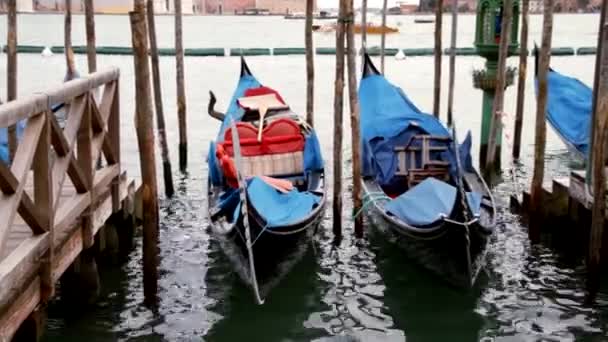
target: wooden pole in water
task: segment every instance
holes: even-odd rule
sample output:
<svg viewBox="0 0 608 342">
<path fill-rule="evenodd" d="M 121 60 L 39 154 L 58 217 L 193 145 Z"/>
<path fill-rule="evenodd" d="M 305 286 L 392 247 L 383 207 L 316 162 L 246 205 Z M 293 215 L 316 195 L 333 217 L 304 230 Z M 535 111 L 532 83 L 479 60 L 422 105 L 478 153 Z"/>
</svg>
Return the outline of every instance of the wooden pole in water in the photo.
<svg viewBox="0 0 608 342">
<path fill-rule="evenodd" d="M 360 130 L 359 107 L 357 85 L 356 76 L 357 78 L 356 65 L 356 49 L 354 35 L 354 7 L 353 0 L 346 0 L 347 8 L 345 15 L 346 19 L 346 32 L 347 54 L 349 104 L 350 111 L 352 156 L 353 180 L 353 190 L 352 194 L 353 200 L 353 213 L 358 213 L 362 205 L 361 192 L 361 168 L 360 145 Z M 363 238 L 363 222 L 361 214 L 355 217 L 355 234 L 357 238 Z"/>
<path fill-rule="evenodd" d="M 381 49 L 380 53 L 381 61 L 381 73 L 384 74 L 385 70 L 385 50 L 386 34 L 385 30 L 386 30 L 387 5 L 387 0 L 383 0 L 382 21 L 381 43 Z M 349 68 L 349 73 L 351 72 Z M 362 29 L 365 30 L 365 28 Z"/>
<path fill-rule="evenodd" d="M 136 113 L 136 128 L 140 158 L 140 163 L 142 179 L 142 194 L 143 216 L 143 262 L 144 294 L 146 305 L 155 305 L 157 301 L 158 275 L 158 247 L 159 225 L 155 160 L 154 147 L 153 116 L 150 86 L 150 78 L 147 41 L 148 37 L 146 25 L 145 4 L 144 0 L 136 0 L 134 4 L 134 11 L 129 13 L 132 33 L 132 42 L 134 54 Z"/>
<path fill-rule="evenodd" d="M 503 15 L 501 25 L 498 63 L 495 96 L 492 111 L 492 117 L 490 123 L 490 131 L 486 161 L 486 165 L 485 169 L 491 173 L 494 172 L 495 160 L 498 136 L 502 125 L 501 117 L 503 112 L 504 102 L 504 95 L 506 87 L 506 63 L 508 56 L 509 43 L 511 39 L 511 28 L 513 8 L 511 0 L 504 0 L 503 5 Z"/>
<path fill-rule="evenodd" d="M 455 80 L 455 71 L 457 36 L 458 10 L 458 0 L 452 0 L 452 17 L 451 40 L 451 46 L 449 64 L 449 84 L 448 95 L 447 116 L 447 120 L 448 126 L 452 126 L 453 116 L 454 88 Z"/>
<path fill-rule="evenodd" d="M 7 33 L 7 101 L 15 100 L 17 96 L 17 25 L 16 4 L 16 0 L 8 0 L 7 26 L 8 24 Z M 16 125 L 12 125 L 8 127 L 9 160 L 13 161 L 16 153 L 18 142 L 17 138 Z"/>
<path fill-rule="evenodd" d="M 158 49 L 156 39 L 154 8 L 154 0 L 147 0 L 147 18 L 150 47 L 150 55 L 152 70 L 154 98 L 156 114 L 157 134 L 161 151 L 161 156 L 163 167 L 163 171 L 165 194 L 169 198 L 173 196 L 174 192 L 174 188 L 172 180 L 172 170 L 166 136 L 164 114 L 162 98 L 161 82 L 160 78 Z"/>
<path fill-rule="evenodd" d="M 336 64 L 334 110 L 334 132 L 333 171 L 334 175 L 333 200 L 333 231 L 337 241 L 342 237 L 342 147 L 343 102 L 344 80 L 344 70 L 345 36 L 344 32 L 345 10 L 345 6 L 346 0 L 340 0 L 338 20 L 336 27 Z"/>
<path fill-rule="evenodd" d="M 606 210 L 606 178 L 605 169 L 607 136 L 606 131 L 608 127 L 608 26 L 604 12 L 604 18 L 599 34 L 601 37 L 597 51 L 601 59 L 595 72 L 599 76 L 597 79 L 595 114 L 593 115 L 592 132 L 594 142 L 591 161 L 592 163 L 592 176 L 593 196 L 592 219 L 587 264 L 588 280 L 587 285 L 590 295 L 594 298 L 599 288 L 601 257 Z M 606 2 L 602 3 L 602 12 L 606 11 Z"/>
<path fill-rule="evenodd" d="M 546 118 L 545 120 L 548 87 L 547 82 L 548 71 L 550 63 L 551 42 L 552 38 L 553 12 L 554 0 L 545 0 L 544 5 L 544 12 L 542 42 L 539 56 L 538 75 L 538 89 L 535 134 L 535 154 L 533 175 L 530 199 L 530 221 L 529 234 L 531 241 L 536 242 L 540 241 L 540 226 L 542 219 L 541 211 L 543 198 L 542 184 L 544 177 L 544 164 L 545 160 L 544 155 L 546 143 Z"/>
<path fill-rule="evenodd" d="M 93 73 L 97 71 L 95 32 L 94 5 L 92 0 L 84 0 L 85 12 L 86 29 L 87 47 L 87 53 L 88 69 L 89 73 Z"/>
<path fill-rule="evenodd" d="M 521 146 L 522 126 L 523 122 L 525 95 L 525 88 L 527 68 L 528 50 L 528 42 L 529 0 L 522 0 L 522 14 L 521 12 L 522 24 L 520 42 L 519 68 L 517 97 L 516 114 L 514 132 L 514 141 L 512 155 L 514 159 L 519 159 L 520 156 Z"/>
<path fill-rule="evenodd" d="M 176 63 L 177 85 L 177 100 L 178 114 L 179 136 L 179 156 L 180 170 L 185 173 L 187 166 L 187 133 L 186 110 L 186 104 L 184 80 L 184 55 L 182 33 L 182 4 L 181 0 L 174 0 L 175 22 L 175 43 Z"/>
<path fill-rule="evenodd" d="M 442 24 L 443 4 L 443 0 L 437 0 L 436 3 L 435 34 L 435 38 L 434 55 L 435 59 L 434 78 L 434 87 L 433 110 L 433 115 L 438 118 L 439 117 L 440 107 L 441 78 L 442 60 Z"/>
<path fill-rule="evenodd" d="M 65 4 L 66 8 L 65 10 L 64 27 L 64 52 L 66 60 L 66 72 L 65 81 L 69 81 L 77 77 L 71 40 L 71 0 L 65 0 Z"/>
<path fill-rule="evenodd" d="M 361 39 L 362 43 L 361 46 L 365 49 L 367 45 L 367 34 L 366 30 L 367 24 L 367 6 L 368 8 L 367 0 L 362 0 L 361 11 L 361 25 L 362 29 L 361 34 Z"/>
<path fill-rule="evenodd" d="M 312 29 L 314 0 L 306 0 L 306 11 L 305 34 L 306 64 L 307 85 L 306 96 L 307 101 L 306 104 L 306 120 L 309 125 L 314 126 L 314 51 Z"/>
</svg>

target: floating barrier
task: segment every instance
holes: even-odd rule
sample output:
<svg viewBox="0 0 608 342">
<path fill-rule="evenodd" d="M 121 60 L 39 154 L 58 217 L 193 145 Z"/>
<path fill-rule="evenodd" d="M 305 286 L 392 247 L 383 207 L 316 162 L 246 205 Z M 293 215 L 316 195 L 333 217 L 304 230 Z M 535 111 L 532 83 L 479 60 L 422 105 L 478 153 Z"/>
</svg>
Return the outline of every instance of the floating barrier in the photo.
<svg viewBox="0 0 608 342">
<path fill-rule="evenodd" d="M 269 48 L 251 48 L 245 49 L 237 48 L 233 48 L 231 49 L 230 50 L 230 56 L 256 56 L 267 55 L 271 55 L 271 52 Z"/>
<path fill-rule="evenodd" d="M 577 49 L 577 55 L 595 55 L 597 52 L 597 48 L 595 47 L 581 47 Z"/>
<path fill-rule="evenodd" d="M 226 55 L 225 50 L 224 48 L 192 48 L 188 49 L 188 48 L 184 50 L 185 57 L 186 56 L 224 56 Z"/>
<path fill-rule="evenodd" d="M 278 55 L 276 56 L 285 55 L 305 55 L 307 49 L 303 48 L 274 48 L 273 51 L 273 55 Z"/>
<path fill-rule="evenodd" d="M 284 48 L 232 48 L 228 49 L 220 48 L 188 48 L 184 50 L 184 56 L 196 56 L 200 57 L 209 56 L 265 56 L 274 55 L 278 56 L 289 55 L 305 55 L 305 48 L 289 47 Z M 557 47 L 551 49 L 551 55 L 556 56 L 592 55 L 597 52 L 595 47 L 581 47 L 576 49 L 571 47 Z M 134 50 L 130 47 L 110 46 L 99 46 L 95 48 L 98 55 L 132 55 Z M 407 48 L 401 50 L 406 56 L 434 56 L 434 48 Z M 17 53 L 34 53 L 39 54 L 44 51 L 45 46 L 25 45 L 17 45 Z M 461 47 L 456 49 L 456 55 L 463 56 L 476 56 L 477 52 L 475 47 Z M 318 47 L 315 51 L 317 55 L 335 55 L 336 51 L 335 47 Z M 159 56 L 175 56 L 175 48 L 159 48 Z M 87 54 L 87 47 L 81 45 L 72 47 L 75 54 Z M 401 49 L 395 48 L 385 48 L 385 55 L 390 56 L 395 56 Z M 367 50 L 371 56 L 380 56 L 380 47 L 372 47 Z M 55 54 L 60 54 L 64 53 L 64 46 L 53 46 L 49 48 Z M 445 48 L 442 53 L 449 55 L 452 48 Z M 7 47 L 2 45 L 1 50 L 6 53 Z"/>
</svg>

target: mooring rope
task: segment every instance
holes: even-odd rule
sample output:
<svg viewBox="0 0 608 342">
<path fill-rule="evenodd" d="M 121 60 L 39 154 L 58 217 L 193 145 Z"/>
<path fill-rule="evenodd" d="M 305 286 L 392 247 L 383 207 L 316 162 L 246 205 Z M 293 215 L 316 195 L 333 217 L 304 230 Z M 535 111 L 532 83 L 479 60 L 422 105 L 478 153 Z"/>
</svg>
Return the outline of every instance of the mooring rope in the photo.
<svg viewBox="0 0 608 342">
<path fill-rule="evenodd" d="M 355 219 L 363 213 L 363 212 L 369 204 L 374 203 L 378 200 L 382 200 L 389 201 L 391 200 L 391 198 L 387 196 L 382 192 L 373 192 L 366 194 L 362 199 L 363 204 L 360 209 L 354 214 L 352 218 Z"/>
</svg>

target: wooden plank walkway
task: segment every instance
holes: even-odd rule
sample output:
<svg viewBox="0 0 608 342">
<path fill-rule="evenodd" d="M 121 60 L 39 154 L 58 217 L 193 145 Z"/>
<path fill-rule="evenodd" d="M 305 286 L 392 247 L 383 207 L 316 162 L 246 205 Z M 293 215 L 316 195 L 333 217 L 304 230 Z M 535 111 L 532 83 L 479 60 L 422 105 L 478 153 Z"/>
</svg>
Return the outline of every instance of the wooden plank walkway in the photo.
<svg viewBox="0 0 608 342">
<path fill-rule="evenodd" d="M 135 185 L 120 168 L 120 142 L 119 69 L 112 69 L 68 82 L 51 91 L 10 102 L 0 106 L 0 129 L 19 123 L 25 123 L 12 163 L 0 162 L 0 341 L 10 341 L 22 323 L 40 306 L 44 306 L 54 294 L 54 285 L 82 251 L 93 246 L 96 235 L 113 213 L 124 211 L 132 212 L 134 205 Z M 52 109 L 55 104 L 64 104 L 66 117 L 62 128 Z M 104 158 L 104 167 L 96 168 L 96 160 Z"/>
</svg>

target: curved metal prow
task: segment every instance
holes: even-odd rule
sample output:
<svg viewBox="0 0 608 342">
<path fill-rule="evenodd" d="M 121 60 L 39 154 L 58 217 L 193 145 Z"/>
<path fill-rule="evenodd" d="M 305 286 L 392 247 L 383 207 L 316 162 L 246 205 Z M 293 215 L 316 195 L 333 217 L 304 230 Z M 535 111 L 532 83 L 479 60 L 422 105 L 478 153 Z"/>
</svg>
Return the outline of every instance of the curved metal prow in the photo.
<svg viewBox="0 0 608 342">
<path fill-rule="evenodd" d="M 374 65 L 368 53 L 364 51 L 363 53 L 364 55 L 364 59 L 362 75 L 363 78 L 374 75 L 382 75 Z"/>
<path fill-rule="evenodd" d="M 243 56 L 241 56 L 241 68 L 240 77 L 248 76 L 252 76 L 252 74 Z"/>
</svg>

